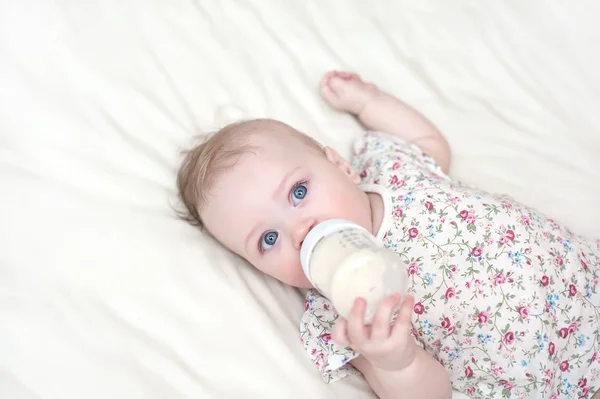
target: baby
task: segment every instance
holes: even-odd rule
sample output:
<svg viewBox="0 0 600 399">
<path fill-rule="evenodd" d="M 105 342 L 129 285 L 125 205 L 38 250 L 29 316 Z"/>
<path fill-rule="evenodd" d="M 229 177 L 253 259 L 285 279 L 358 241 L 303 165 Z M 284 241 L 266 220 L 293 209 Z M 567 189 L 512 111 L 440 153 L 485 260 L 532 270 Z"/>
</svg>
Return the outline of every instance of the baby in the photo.
<svg viewBox="0 0 600 399">
<path fill-rule="evenodd" d="M 222 244 L 266 274 L 295 287 L 312 288 L 301 268 L 299 250 L 311 227 L 327 219 L 340 218 L 359 223 L 399 255 L 406 265 L 410 288 L 393 324 L 389 323 L 400 299 L 396 294 L 382 302 L 371 326 L 362 324 L 365 301 L 357 298 L 348 321 L 337 317 L 327 300 L 313 290 L 308 293 L 301 338 L 325 377 L 336 371 L 324 366 L 328 355 L 342 357 L 341 366 L 348 362 L 363 374 L 374 391 L 380 398 L 451 398 L 451 387 L 475 398 L 600 398 L 600 348 L 600 289 L 599 285 L 600 243 L 577 236 L 551 219 L 508 198 L 470 188 L 448 177 L 451 156 L 447 141 L 426 118 L 396 98 L 350 73 L 328 72 L 321 81 L 321 95 L 333 108 L 353 114 L 370 130 L 356 145 L 352 165 L 330 147 L 324 147 L 286 124 L 272 120 L 256 120 L 228 125 L 188 153 L 178 175 L 178 188 L 192 223 L 202 226 Z M 314 320 L 324 321 L 317 333 L 306 333 L 318 325 Z M 332 332 L 327 327 L 336 322 Z"/>
</svg>

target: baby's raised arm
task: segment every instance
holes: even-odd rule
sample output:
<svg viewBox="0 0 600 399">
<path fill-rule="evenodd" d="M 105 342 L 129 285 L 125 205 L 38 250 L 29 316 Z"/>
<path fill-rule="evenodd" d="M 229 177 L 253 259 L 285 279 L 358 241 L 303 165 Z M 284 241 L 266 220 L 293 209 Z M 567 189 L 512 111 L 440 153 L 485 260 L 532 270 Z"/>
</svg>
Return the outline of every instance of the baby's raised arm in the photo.
<svg viewBox="0 0 600 399">
<path fill-rule="evenodd" d="M 358 75 L 342 72 L 333 72 L 326 73 L 321 82 L 321 93 L 323 97 L 333 108 L 354 114 L 368 129 L 396 135 L 407 141 L 415 144 L 436 161 L 445 173 L 449 171 L 451 156 L 450 148 L 446 140 L 435 126 L 417 111 L 397 98 L 380 90 L 372 84 L 363 82 Z"/>
</svg>

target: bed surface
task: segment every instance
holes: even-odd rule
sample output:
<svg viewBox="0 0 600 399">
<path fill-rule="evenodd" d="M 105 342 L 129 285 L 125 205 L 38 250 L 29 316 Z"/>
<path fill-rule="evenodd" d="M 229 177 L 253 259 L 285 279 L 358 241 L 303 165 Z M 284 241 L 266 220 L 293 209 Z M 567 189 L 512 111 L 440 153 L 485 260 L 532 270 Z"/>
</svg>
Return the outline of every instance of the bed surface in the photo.
<svg viewBox="0 0 600 399">
<path fill-rule="evenodd" d="M 580 234 L 600 236 L 600 124 L 599 1 L 589 0 L 568 4 L 560 1 L 496 2 L 464 1 L 211 1 L 111 0 L 101 1 L 0 1 L 0 397 L 13 399 L 54 398 L 373 398 L 363 379 L 355 377 L 326 386 L 298 343 L 298 324 L 302 309 L 302 294 L 263 276 L 175 217 L 176 195 L 174 180 L 182 149 L 190 145 L 194 133 L 210 131 L 239 118 L 265 117 L 280 118 L 349 156 L 351 141 L 362 133 L 353 118 L 330 110 L 316 94 L 320 76 L 329 69 L 353 70 L 420 109 L 447 135 L 455 156 L 451 174 L 488 190 L 506 193 L 560 220 Z"/>
</svg>

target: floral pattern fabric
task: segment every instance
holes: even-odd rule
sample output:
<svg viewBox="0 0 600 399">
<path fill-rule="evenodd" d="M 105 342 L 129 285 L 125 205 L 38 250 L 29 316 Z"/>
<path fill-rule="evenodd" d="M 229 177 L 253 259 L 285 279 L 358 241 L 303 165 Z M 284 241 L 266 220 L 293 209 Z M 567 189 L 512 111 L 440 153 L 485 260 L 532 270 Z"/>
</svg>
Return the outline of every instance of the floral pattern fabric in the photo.
<svg viewBox="0 0 600 399">
<path fill-rule="evenodd" d="M 409 292 L 416 297 L 412 322 L 415 336 L 423 348 L 446 368 L 454 389 L 476 398 L 590 398 L 600 387 L 600 289 L 599 285 L 600 242 L 576 235 L 552 219 L 507 197 L 481 191 L 451 179 L 443 173 L 435 161 L 416 147 L 388 134 L 372 132 L 356 143 L 353 166 L 360 174 L 363 184 L 376 184 L 391 201 L 385 211 L 383 244 L 398 254 L 406 264 Z M 301 322 L 301 339 L 326 381 L 330 382 L 354 372 L 346 363 L 358 354 L 335 345 L 328 334 L 337 317 L 328 301 L 313 290 L 306 295 L 306 311 Z"/>
</svg>

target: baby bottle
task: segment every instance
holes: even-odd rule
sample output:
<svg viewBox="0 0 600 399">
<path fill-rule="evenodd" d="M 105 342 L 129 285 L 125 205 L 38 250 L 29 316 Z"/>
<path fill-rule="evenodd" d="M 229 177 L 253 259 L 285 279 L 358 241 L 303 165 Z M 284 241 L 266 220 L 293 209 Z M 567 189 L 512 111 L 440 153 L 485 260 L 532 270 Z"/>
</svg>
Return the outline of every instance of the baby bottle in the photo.
<svg viewBox="0 0 600 399">
<path fill-rule="evenodd" d="M 318 224 L 308 233 L 301 247 L 301 262 L 304 274 L 315 288 L 332 302 L 340 316 L 348 319 L 355 300 L 359 297 L 364 298 L 367 306 L 364 318 L 365 324 L 371 324 L 381 301 L 393 293 L 399 293 L 403 298 L 407 288 L 407 272 L 400 259 L 394 252 L 384 247 L 376 238 L 360 225 L 343 219 L 331 219 Z"/>
</svg>

